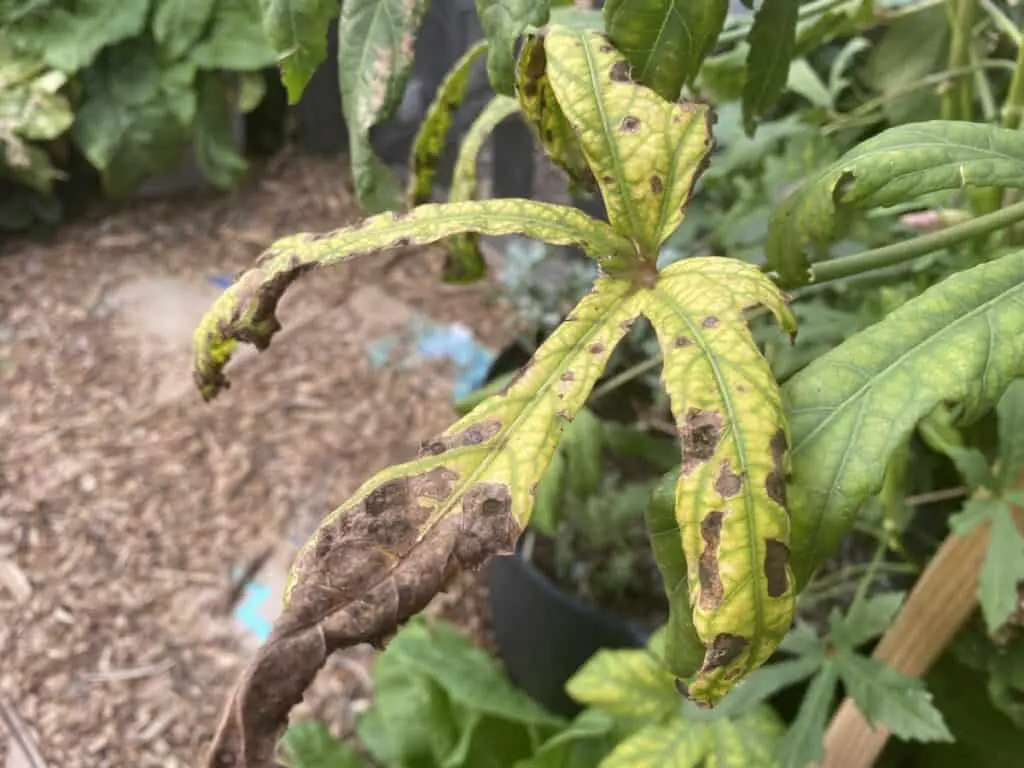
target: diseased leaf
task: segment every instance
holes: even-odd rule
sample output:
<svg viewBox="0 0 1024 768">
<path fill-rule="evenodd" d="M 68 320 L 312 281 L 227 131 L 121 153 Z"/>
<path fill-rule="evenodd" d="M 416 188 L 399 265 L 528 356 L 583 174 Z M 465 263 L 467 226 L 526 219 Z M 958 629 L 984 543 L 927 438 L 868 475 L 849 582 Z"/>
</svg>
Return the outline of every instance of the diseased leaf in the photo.
<svg viewBox="0 0 1024 768">
<path fill-rule="evenodd" d="M 1019 607 L 1020 601 L 1018 584 L 1024 581 L 1024 541 L 1015 523 L 1011 507 L 1005 500 L 989 498 L 975 498 L 968 501 L 960 513 L 950 518 L 951 529 L 960 536 L 964 536 L 979 525 L 985 523 L 990 524 L 989 541 L 979 577 L 978 592 L 979 601 L 986 624 L 990 632 L 999 630 Z"/>
<path fill-rule="evenodd" d="M 310 721 L 303 721 L 290 726 L 281 741 L 281 749 L 287 768 L 362 768 L 364 761 L 352 747 L 336 740 L 321 723 Z"/>
<path fill-rule="evenodd" d="M 1024 379 L 1018 379 L 1011 383 L 997 405 L 999 436 L 999 467 L 1000 489 L 1004 490 L 1014 484 L 1024 471 Z"/>
<path fill-rule="evenodd" d="M 645 512 L 645 520 L 654 558 L 660 572 L 669 606 L 669 617 L 664 629 L 664 639 L 660 650 L 661 660 L 669 672 L 678 679 L 688 678 L 700 667 L 705 651 L 694 627 L 687 578 L 687 568 L 676 511 L 676 489 L 679 473 L 678 469 L 664 476 L 655 489 Z"/>
<path fill-rule="evenodd" d="M 399 194 L 398 183 L 393 173 L 373 151 L 369 136 L 372 127 L 390 115 L 400 102 L 404 93 L 413 61 L 415 39 L 428 5 L 428 0 L 347 0 L 342 5 L 338 31 L 339 46 L 338 68 L 343 110 L 348 128 L 354 185 L 361 206 L 372 214 L 396 207 Z"/>
<path fill-rule="evenodd" d="M 949 121 L 930 121 L 891 128 L 859 144 L 837 161 L 811 176 L 775 209 L 770 219 L 766 247 L 769 266 L 778 272 L 784 285 L 800 285 L 814 279 L 807 250 L 823 253 L 851 212 L 892 205 L 938 191 L 975 187 L 1024 187 L 1024 133 L 987 124 Z"/>
<path fill-rule="evenodd" d="M 704 59 L 711 51 L 725 22 L 729 5 L 728 0 L 608 0 L 603 9 L 607 34 L 613 45 L 625 55 L 631 63 L 633 79 L 650 88 L 668 101 L 678 101 L 683 85 L 693 81 Z"/>
<path fill-rule="evenodd" d="M 462 140 L 456 162 L 449 197 L 450 203 L 475 199 L 477 191 L 477 162 L 484 143 L 503 120 L 518 111 L 518 105 L 514 99 L 500 95 L 494 97 L 471 125 Z M 448 254 L 444 267 L 443 278 L 449 283 L 468 283 L 482 278 L 486 272 L 486 263 L 479 245 L 479 237 L 474 234 L 458 234 L 448 240 Z"/>
<path fill-rule="evenodd" d="M 773 313 L 784 330 L 795 333 L 795 320 L 777 288 L 754 266 L 725 258 L 694 258 L 681 260 L 661 272 L 642 309 L 655 328 L 664 359 L 663 378 L 682 442 L 682 465 L 676 491 L 676 511 L 686 558 L 693 622 L 706 651 L 703 665 L 688 688 L 691 698 L 715 705 L 742 676 L 764 663 L 787 632 L 793 619 L 795 592 L 790 566 L 790 522 L 786 507 L 787 437 L 778 385 L 746 326 L 743 311 L 762 304 Z"/>
<path fill-rule="evenodd" d="M 211 17 L 216 0 L 154 0 L 154 11 L 152 23 L 153 37 L 171 59 L 181 57 L 201 36 L 207 23 Z"/>
<path fill-rule="evenodd" d="M 819 762 L 824 756 L 823 740 L 826 724 L 831 714 L 838 674 L 834 662 L 828 660 L 812 680 L 804 696 L 796 717 L 782 740 L 778 757 L 778 768 L 806 768 Z"/>
<path fill-rule="evenodd" d="M 190 55 L 200 68 L 234 71 L 254 71 L 273 65 L 277 58 L 261 22 L 259 0 L 217 0 L 209 33 L 196 46 Z"/>
<path fill-rule="evenodd" d="M 835 654 L 834 661 L 847 693 L 867 719 L 874 724 L 883 726 L 899 739 L 919 741 L 953 741 L 953 737 L 946 726 L 941 713 L 936 709 L 924 684 L 920 679 L 901 674 L 881 661 L 841 649 Z"/>
<path fill-rule="evenodd" d="M 510 553 L 530 517 L 535 489 L 553 453 L 563 428 L 582 407 L 613 350 L 640 311 L 630 281 L 604 277 L 573 309 L 574 322 L 562 323 L 542 345 L 505 394 L 490 398 L 435 438 L 424 442 L 416 459 L 380 471 L 323 520 L 317 532 L 297 555 L 285 591 L 285 606 L 270 637 L 239 682 L 210 754 L 211 765 L 238 764 L 243 757 L 255 765 L 269 764 L 277 733 L 330 652 L 359 642 L 376 641 L 423 608 L 458 570 L 478 567 L 494 553 Z M 234 310 L 252 319 L 246 293 L 230 290 L 205 318 L 203 328 L 213 328 Z M 265 301 L 270 307 L 288 281 L 280 269 Z M 210 351 L 204 330 L 197 332 L 199 361 Z M 288 255 L 276 254 L 267 261 L 283 266 L 294 262 Z M 205 378 L 200 364 L 197 381 Z M 372 218 L 364 229 L 375 229 Z"/>
<path fill-rule="evenodd" d="M 852 526 L 859 506 L 880 488 L 889 458 L 921 418 L 942 402 L 963 403 L 969 417 L 994 406 L 1011 380 L 1024 373 L 1024 250 L 953 275 L 901 306 L 880 322 L 860 332 L 807 366 L 784 385 L 783 390 L 793 442 L 793 474 L 790 485 L 793 526 L 793 572 L 801 589 L 815 568 L 832 552 Z"/>
<path fill-rule="evenodd" d="M 472 67 L 476 61 L 487 49 L 487 41 L 480 41 L 468 49 L 455 64 L 443 80 L 419 128 L 413 144 L 408 195 L 411 205 L 417 205 L 430 200 L 439 157 L 445 148 L 455 112 L 461 105 L 465 97 Z"/>
<path fill-rule="evenodd" d="M 538 27 L 548 22 L 551 0 L 476 0 L 477 11 L 483 31 L 489 43 L 487 69 L 490 83 L 499 95 L 514 96 L 514 59 L 513 54 L 515 42 L 531 25 Z"/>
<path fill-rule="evenodd" d="M 613 228 L 637 241 L 642 255 L 654 260 L 662 243 L 681 225 L 685 207 L 714 143 L 711 134 L 713 114 L 705 104 L 668 102 L 649 89 L 632 82 L 629 62 L 598 33 L 553 28 L 545 39 L 548 76 L 555 95 L 575 133 L 579 136 L 583 152 L 597 178 Z"/>
<path fill-rule="evenodd" d="M 309 269 L 343 262 L 374 251 L 436 242 L 455 233 L 467 231 L 488 234 L 527 233 L 555 244 L 576 244 L 603 262 L 613 254 L 632 254 L 631 244 L 604 224 L 573 208 L 526 200 L 508 199 L 420 206 L 408 213 L 385 213 L 324 235 L 298 234 L 278 240 L 220 296 L 194 333 L 194 361 L 196 381 L 204 398 L 210 399 L 228 384 L 223 371 L 238 341 L 248 342 L 260 349 L 266 348 L 280 327 L 275 314 L 276 304 L 291 282 Z"/>
<path fill-rule="evenodd" d="M 524 115 L 548 157 L 567 174 L 572 182 L 588 189 L 596 188 L 596 180 L 585 158 L 578 138 L 559 104 L 551 85 L 547 70 L 547 56 L 542 35 L 528 35 L 517 60 L 515 76 L 515 90 Z"/>
<path fill-rule="evenodd" d="M 661 666 L 657 658 L 651 650 L 611 650 L 603 649 L 594 654 L 574 675 L 565 686 L 569 695 L 582 704 L 616 716 L 658 721 L 671 715 L 678 710 L 682 702 L 675 688 L 672 675 Z"/>
<path fill-rule="evenodd" d="M 600 768 L 694 768 L 702 764 L 712 745 L 710 729 L 697 727 L 682 718 L 673 718 L 666 723 L 645 725 L 617 745 L 613 751 L 600 763 Z"/>
<path fill-rule="evenodd" d="M 329 25 L 339 12 L 339 3 L 335 0 L 260 0 L 263 28 L 270 44 L 277 53 L 281 68 L 282 78 L 291 105 L 297 103 L 314 72 L 326 57 Z"/>
<path fill-rule="evenodd" d="M 786 86 L 791 61 L 796 51 L 796 29 L 800 0 L 764 0 L 756 12 L 747 40 L 750 46 L 746 61 L 746 77 L 742 93 L 742 104 L 744 128 L 748 135 L 753 135 L 756 129 L 756 120 L 776 103 Z"/>
</svg>

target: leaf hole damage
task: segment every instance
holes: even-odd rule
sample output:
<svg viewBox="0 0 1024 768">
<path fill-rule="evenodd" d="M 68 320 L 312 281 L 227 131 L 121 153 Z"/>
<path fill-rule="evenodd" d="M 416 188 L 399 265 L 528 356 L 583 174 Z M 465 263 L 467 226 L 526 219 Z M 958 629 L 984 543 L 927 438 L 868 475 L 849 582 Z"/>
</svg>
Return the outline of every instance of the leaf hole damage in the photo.
<svg viewBox="0 0 1024 768">
<path fill-rule="evenodd" d="M 650 186 L 653 194 L 658 195 L 662 194 L 663 188 L 663 182 L 659 176 L 656 175 L 651 177 L 650 182 Z"/>
<path fill-rule="evenodd" d="M 641 123 L 640 119 L 631 115 L 627 115 L 620 121 L 620 131 L 624 133 L 635 133 L 640 129 Z"/>
<path fill-rule="evenodd" d="M 630 67 L 627 61 L 623 60 L 617 60 L 612 66 L 609 73 L 610 80 L 613 82 L 626 83 L 630 82 Z"/>
<path fill-rule="evenodd" d="M 785 455 L 788 448 L 787 439 L 784 430 L 780 430 L 770 439 L 770 446 L 773 468 L 767 475 L 765 481 L 765 491 L 769 498 L 784 508 L 787 506 L 787 489 L 785 465 Z"/>
<path fill-rule="evenodd" d="M 714 486 L 717 493 L 726 499 L 736 496 L 740 491 L 742 484 L 742 477 L 738 474 L 732 471 L 730 461 L 727 459 L 722 461 L 719 475 Z"/>
<path fill-rule="evenodd" d="M 699 605 L 706 610 L 715 609 L 721 602 L 724 595 L 723 585 L 720 576 L 718 560 L 718 553 L 720 542 L 722 525 L 725 514 L 724 510 L 711 510 L 701 522 L 701 535 L 704 545 L 698 561 L 698 577 L 700 590 Z"/>
<path fill-rule="evenodd" d="M 703 464 L 713 456 L 721 438 L 722 428 L 722 416 L 717 412 L 691 408 L 686 415 L 680 432 L 683 474 L 687 475 L 699 465 Z"/>
<path fill-rule="evenodd" d="M 789 549 L 784 543 L 772 538 L 765 540 L 766 547 L 765 552 L 764 571 L 766 582 L 766 589 L 769 596 L 773 598 L 779 598 L 786 594 L 789 587 L 789 582 L 786 570 L 789 560 Z"/>
</svg>

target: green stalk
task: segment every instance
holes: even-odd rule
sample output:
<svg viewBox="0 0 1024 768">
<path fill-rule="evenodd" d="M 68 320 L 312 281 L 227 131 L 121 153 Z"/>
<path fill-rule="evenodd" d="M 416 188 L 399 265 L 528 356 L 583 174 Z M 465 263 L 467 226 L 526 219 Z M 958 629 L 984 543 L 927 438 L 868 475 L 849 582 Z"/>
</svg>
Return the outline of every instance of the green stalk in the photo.
<svg viewBox="0 0 1024 768">
<path fill-rule="evenodd" d="M 976 6 L 975 0 L 948 0 L 947 12 L 951 37 L 947 70 L 953 70 L 970 65 L 970 51 Z M 973 99 L 972 78 L 961 75 L 951 81 L 947 90 L 943 93 L 941 113 L 942 118 L 948 120 L 970 120 L 973 113 Z"/>
<path fill-rule="evenodd" d="M 1000 33 L 1006 35 L 1019 49 L 1024 41 L 1020 31 L 1014 21 L 1007 16 L 992 0 L 979 0 L 979 5 L 989 16 L 994 25 Z"/>
<path fill-rule="evenodd" d="M 1024 111 L 1024 45 L 1018 49 L 1018 54 L 1008 93 L 1002 109 L 1001 119 L 1003 127 L 1016 130 L 1020 128 L 1022 115 Z"/>
<path fill-rule="evenodd" d="M 822 262 L 812 265 L 812 283 L 817 284 L 855 276 L 863 273 L 900 264 L 1009 226 L 1024 219 L 1024 201 L 933 233 L 849 256 Z"/>
</svg>

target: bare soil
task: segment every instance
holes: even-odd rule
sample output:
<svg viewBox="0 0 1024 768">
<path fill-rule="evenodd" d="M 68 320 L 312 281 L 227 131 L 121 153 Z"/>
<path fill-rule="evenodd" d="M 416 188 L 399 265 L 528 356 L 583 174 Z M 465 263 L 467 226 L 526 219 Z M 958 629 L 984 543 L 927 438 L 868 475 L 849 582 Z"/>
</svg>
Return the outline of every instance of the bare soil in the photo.
<svg viewBox="0 0 1024 768">
<path fill-rule="evenodd" d="M 208 406 L 193 391 L 190 369 L 190 329 L 219 290 L 208 278 L 245 268 L 276 236 L 332 229 L 358 218 L 343 159 L 332 161 L 285 155 L 261 170 L 244 189 L 228 197 L 207 195 L 109 210 L 62 228 L 47 242 L 16 241 L 0 248 L 0 720 L 21 737 L 10 739 L 10 766 L 36 748 L 49 766 L 196 766 L 225 696 L 252 647 L 230 615 L 239 571 L 284 546 L 297 546 L 311 525 L 377 469 L 411 456 L 419 443 L 451 422 L 451 377 L 442 365 L 374 368 L 363 341 L 395 321 L 395 308 L 416 309 L 439 321 L 461 320 L 494 349 L 513 335 L 487 286 L 456 288 L 439 286 L 440 249 L 416 249 L 400 260 L 372 259 L 307 277 L 296 285 L 279 312 L 286 329 L 264 354 L 243 354 L 232 370 L 233 388 Z M 358 648 L 331 663 L 298 715 L 325 717 L 335 731 L 345 732 L 369 694 L 370 649 Z M 465 577 L 434 608 L 486 641 L 479 586 L 473 577 Z M 0 727 L 0 766 L 7 739 Z"/>
</svg>

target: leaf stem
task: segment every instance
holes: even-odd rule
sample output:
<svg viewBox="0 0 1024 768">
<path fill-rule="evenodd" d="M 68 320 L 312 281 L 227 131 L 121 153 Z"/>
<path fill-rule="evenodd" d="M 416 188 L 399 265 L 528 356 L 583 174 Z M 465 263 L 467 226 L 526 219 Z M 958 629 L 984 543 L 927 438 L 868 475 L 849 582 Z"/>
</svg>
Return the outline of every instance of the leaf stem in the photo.
<svg viewBox="0 0 1024 768">
<path fill-rule="evenodd" d="M 970 52 L 973 35 L 973 26 L 976 9 L 975 0 L 948 0 L 947 13 L 951 38 L 949 51 L 948 70 L 954 70 L 968 65 L 970 61 Z M 973 109 L 972 79 L 965 76 L 958 76 L 949 82 L 947 90 L 943 93 L 941 111 L 943 120 L 971 120 Z"/>
<path fill-rule="evenodd" d="M 1002 110 L 1001 118 L 1003 127 L 1016 130 L 1020 128 L 1022 115 L 1024 108 L 1024 44 L 1018 48 L 1018 56 L 1009 88 Z"/>
<path fill-rule="evenodd" d="M 867 272 L 897 265 L 955 245 L 1024 220 L 1024 201 L 947 228 L 942 230 L 849 256 L 812 264 L 812 283 L 817 284 L 851 277 Z"/>
<path fill-rule="evenodd" d="M 1014 21 L 1007 16 L 1004 11 L 997 6 L 992 0 L 979 0 L 979 5 L 989 16 L 997 30 L 1007 37 L 1019 48 L 1024 44 L 1024 38 Z"/>
</svg>

